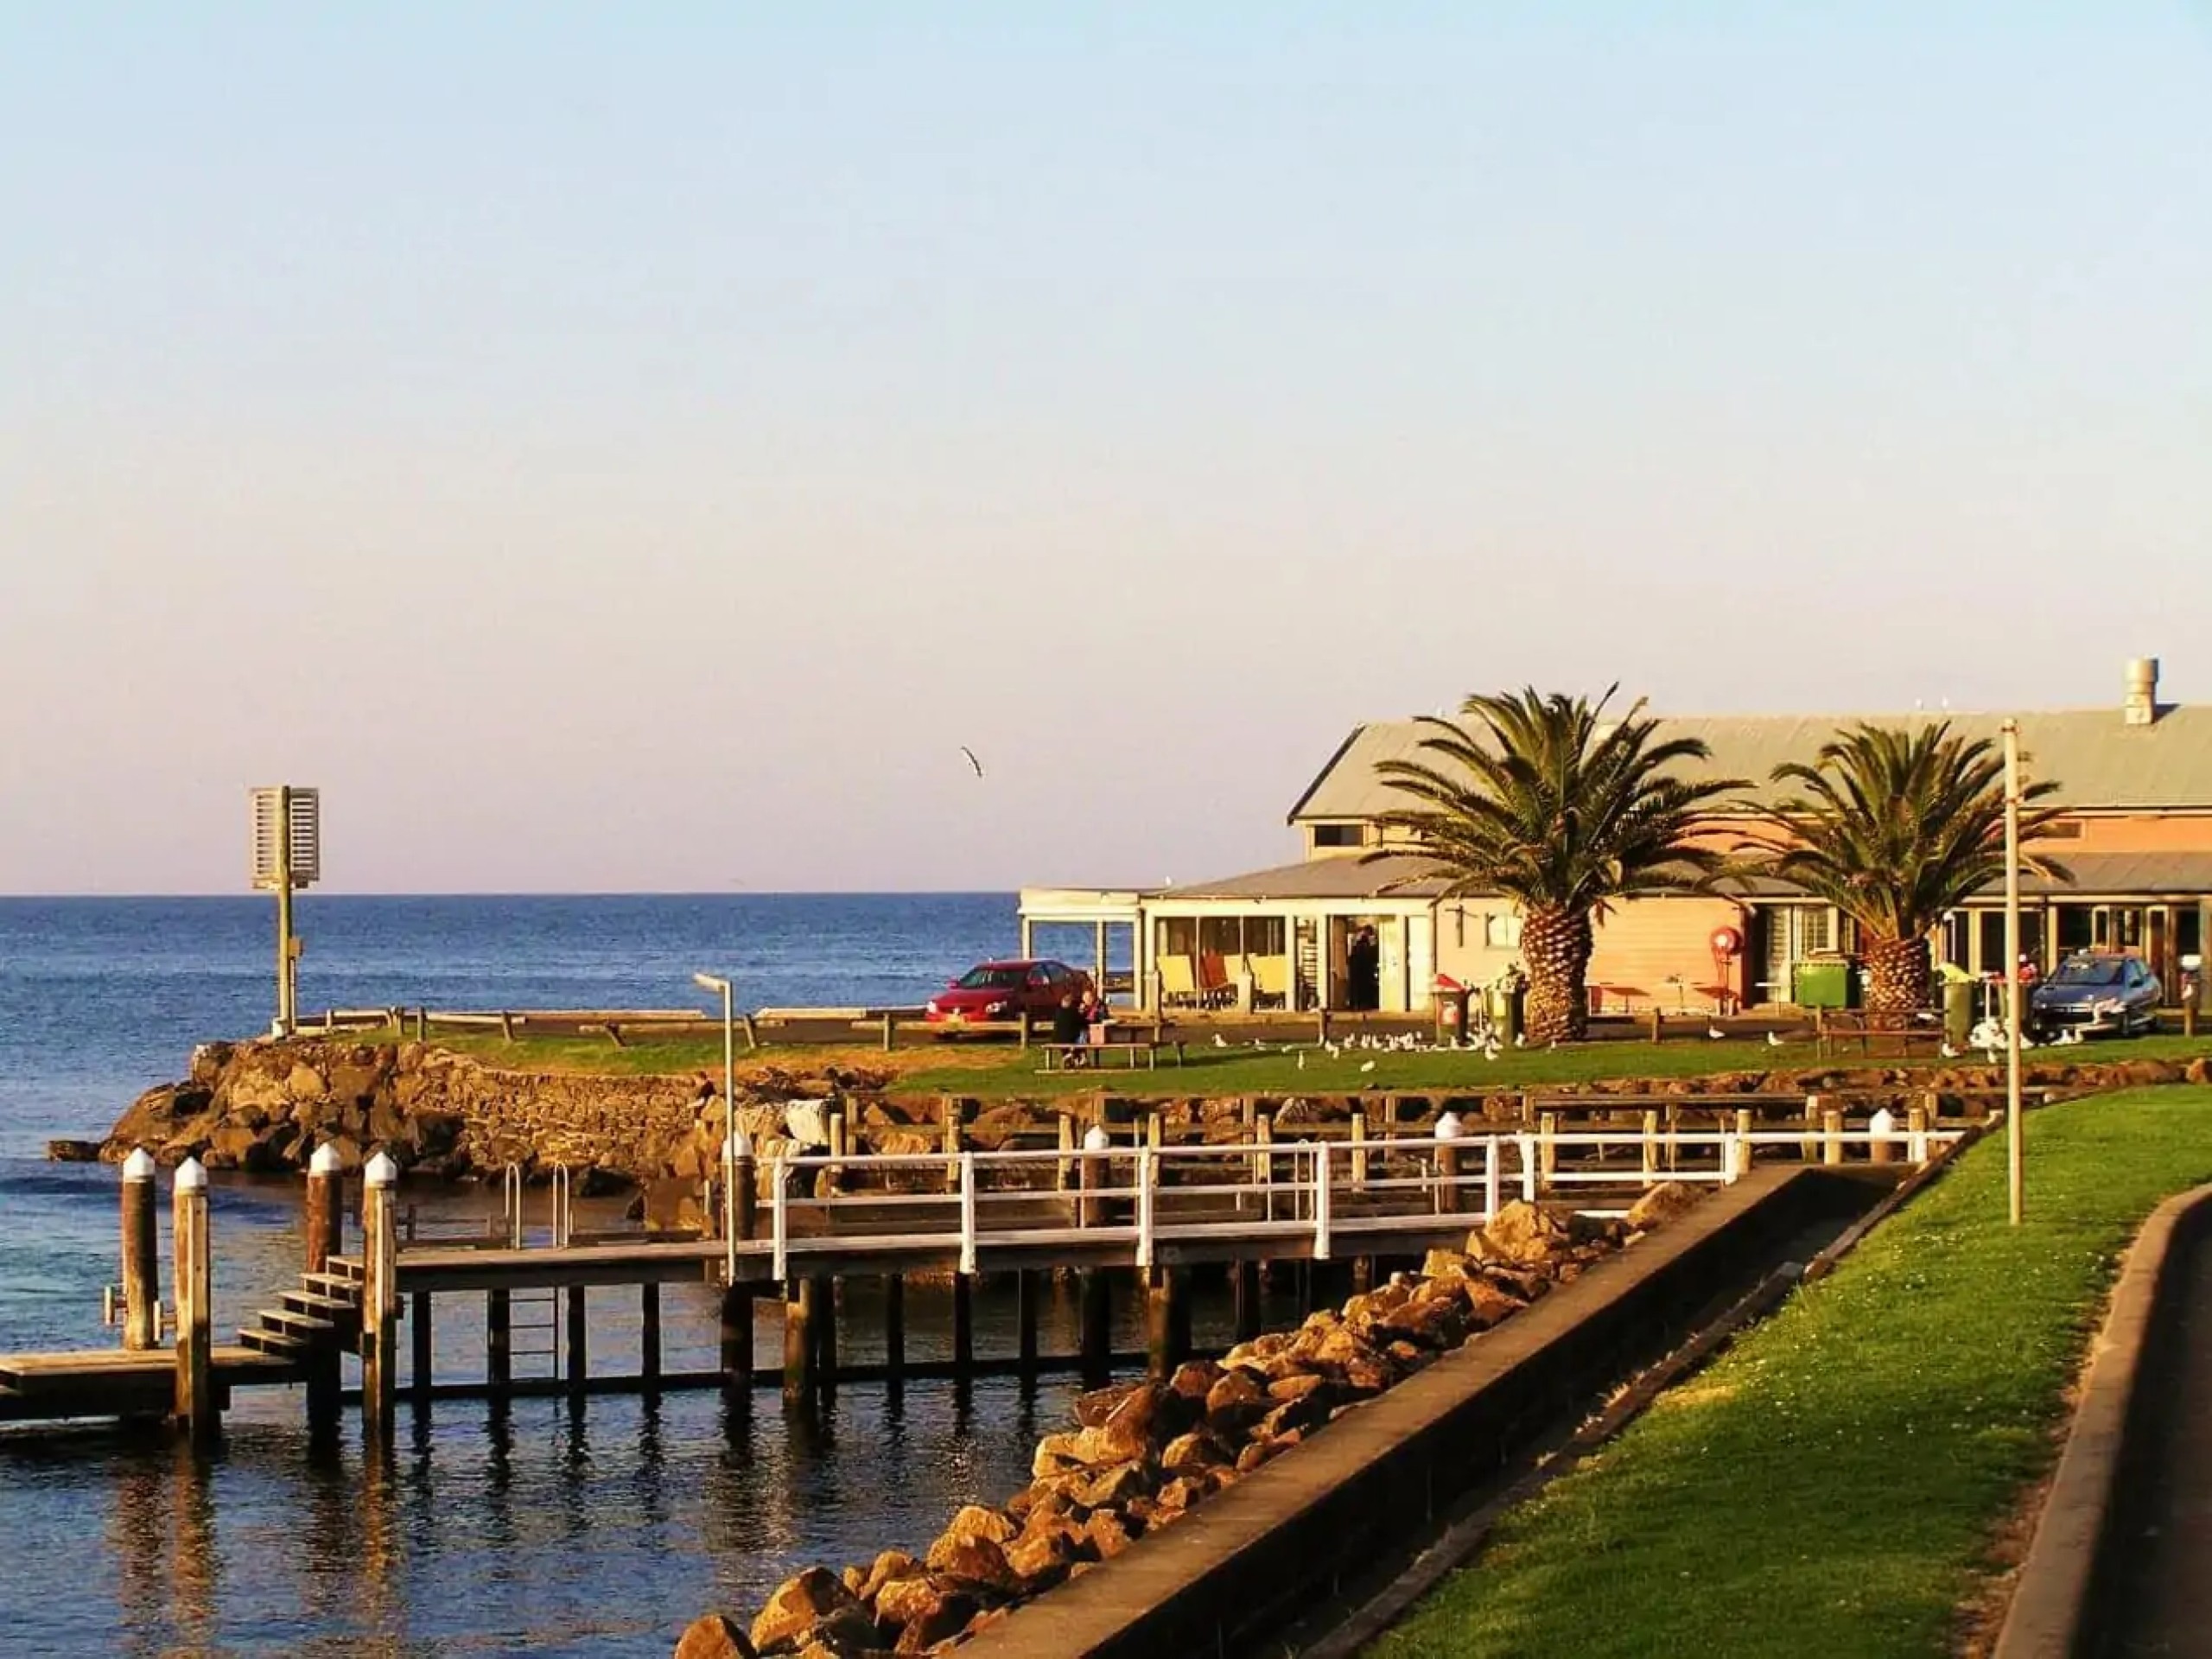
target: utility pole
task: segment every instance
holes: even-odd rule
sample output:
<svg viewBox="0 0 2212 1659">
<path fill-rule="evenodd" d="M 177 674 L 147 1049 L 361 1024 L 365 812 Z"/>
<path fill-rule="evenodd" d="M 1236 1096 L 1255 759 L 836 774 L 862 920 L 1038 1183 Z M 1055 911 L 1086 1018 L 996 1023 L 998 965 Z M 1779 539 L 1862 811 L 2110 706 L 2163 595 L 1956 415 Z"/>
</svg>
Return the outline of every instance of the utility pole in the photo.
<svg viewBox="0 0 2212 1659">
<path fill-rule="evenodd" d="M 2005 773 L 2005 964 L 2007 995 L 2007 1061 L 2006 1074 L 2009 1216 L 2011 1225 L 2020 1225 L 2024 1217 L 2024 1122 L 2021 1064 L 2024 990 L 2020 972 L 2021 945 L 2019 817 L 2022 797 L 2018 721 L 2008 718 L 2002 724 Z"/>
</svg>

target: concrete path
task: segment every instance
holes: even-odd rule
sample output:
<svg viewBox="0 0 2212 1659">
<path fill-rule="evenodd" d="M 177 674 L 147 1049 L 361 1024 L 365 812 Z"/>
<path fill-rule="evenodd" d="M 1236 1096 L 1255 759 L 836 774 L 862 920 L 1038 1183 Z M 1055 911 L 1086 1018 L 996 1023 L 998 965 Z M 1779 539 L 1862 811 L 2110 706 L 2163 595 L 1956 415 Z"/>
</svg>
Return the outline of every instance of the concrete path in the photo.
<svg viewBox="0 0 2212 1659">
<path fill-rule="evenodd" d="M 2153 1412 L 2143 1457 L 2133 1459 L 2120 1497 L 2118 1548 L 2107 1560 L 2114 1565 L 2101 1629 L 2090 1632 L 2089 1651 L 2106 1656 L 2212 1656 L 2212 1236 L 2183 1247 L 2171 1317 L 2178 1323 L 2158 1335 L 2141 1379 Z"/>
</svg>

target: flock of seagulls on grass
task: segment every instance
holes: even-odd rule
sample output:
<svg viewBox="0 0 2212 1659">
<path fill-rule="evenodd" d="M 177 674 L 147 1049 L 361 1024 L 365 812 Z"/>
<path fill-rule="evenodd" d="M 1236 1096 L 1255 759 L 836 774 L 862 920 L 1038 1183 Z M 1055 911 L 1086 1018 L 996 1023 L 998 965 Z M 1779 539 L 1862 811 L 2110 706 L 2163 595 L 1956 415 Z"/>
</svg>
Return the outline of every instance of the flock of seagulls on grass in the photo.
<svg viewBox="0 0 2212 1659">
<path fill-rule="evenodd" d="M 1245 1044 L 1233 1044 L 1218 1032 L 1211 1039 L 1215 1049 L 1243 1048 L 1259 1052 L 1294 1053 L 1296 1070 L 1306 1071 L 1310 1056 L 1333 1063 L 1364 1053 L 1435 1053 L 1451 1052 L 1478 1052 L 1490 1062 L 1498 1059 L 1507 1046 L 1488 1023 L 1477 1023 L 1457 1039 L 1433 1040 L 1424 1033 L 1390 1034 L 1356 1033 L 1339 1039 L 1325 1039 L 1319 1044 L 1271 1044 L 1256 1037 Z M 1993 1065 L 2006 1045 L 2003 1021 L 1993 1018 L 1983 1020 L 1971 1033 L 1965 1051 L 1945 1040 L 1939 1047 L 1942 1058 L 1955 1061 L 1977 1050 Z M 2076 1046 L 2085 1040 L 2080 1030 L 2068 1030 L 2050 1039 L 2046 1046 Z M 1790 1046 L 1778 1033 L 1769 1029 L 1764 1035 L 1764 1046 L 1777 1051 Z M 1716 1042 L 1736 1036 L 1717 1023 L 1709 1023 L 1705 1035 Z M 1360 1074 L 1373 1073 L 1377 1065 L 1370 1057 L 1357 1064 Z M 1510 1046 L 1524 1050 L 1529 1046 L 1524 1033 L 1513 1037 Z M 2021 1046 L 2030 1050 L 2038 1045 L 2024 1035 Z M 1560 1045 L 1554 1040 L 1547 1046 L 1555 1051 Z"/>
</svg>

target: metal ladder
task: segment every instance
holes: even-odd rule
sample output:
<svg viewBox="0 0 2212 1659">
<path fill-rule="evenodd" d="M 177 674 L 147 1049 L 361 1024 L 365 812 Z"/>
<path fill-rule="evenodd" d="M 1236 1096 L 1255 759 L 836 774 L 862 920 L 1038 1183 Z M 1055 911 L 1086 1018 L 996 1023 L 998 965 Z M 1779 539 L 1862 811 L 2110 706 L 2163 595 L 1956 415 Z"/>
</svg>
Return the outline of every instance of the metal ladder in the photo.
<svg viewBox="0 0 2212 1659">
<path fill-rule="evenodd" d="M 556 1379 L 563 1374 L 563 1325 L 560 1297 L 555 1289 L 518 1289 L 509 1294 L 509 1353 L 519 1373 L 524 1360 L 542 1358 L 547 1362 L 546 1376 Z M 573 1193 L 570 1172 L 564 1166 L 555 1168 L 550 1187 L 550 1229 L 552 1247 L 565 1248 L 573 1235 Z M 505 1226 L 509 1247 L 518 1250 L 525 1246 L 524 1209 L 524 1185 L 520 1165 L 510 1164 L 504 1172 L 503 1192 Z"/>
</svg>

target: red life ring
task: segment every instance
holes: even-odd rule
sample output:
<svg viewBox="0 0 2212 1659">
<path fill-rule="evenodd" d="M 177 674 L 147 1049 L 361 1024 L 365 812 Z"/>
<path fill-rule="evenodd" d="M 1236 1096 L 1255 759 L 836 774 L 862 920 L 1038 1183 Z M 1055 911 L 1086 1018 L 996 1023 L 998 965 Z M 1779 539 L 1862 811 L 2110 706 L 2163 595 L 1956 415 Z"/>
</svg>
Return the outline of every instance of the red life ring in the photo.
<svg viewBox="0 0 2212 1659">
<path fill-rule="evenodd" d="M 1714 956 L 1724 959 L 1732 958 L 1739 953 L 1743 947 L 1743 938 L 1735 927 L 1724 925 L 1713 931 L 1710 938 L 1710 945 Z"/>
</svg>

